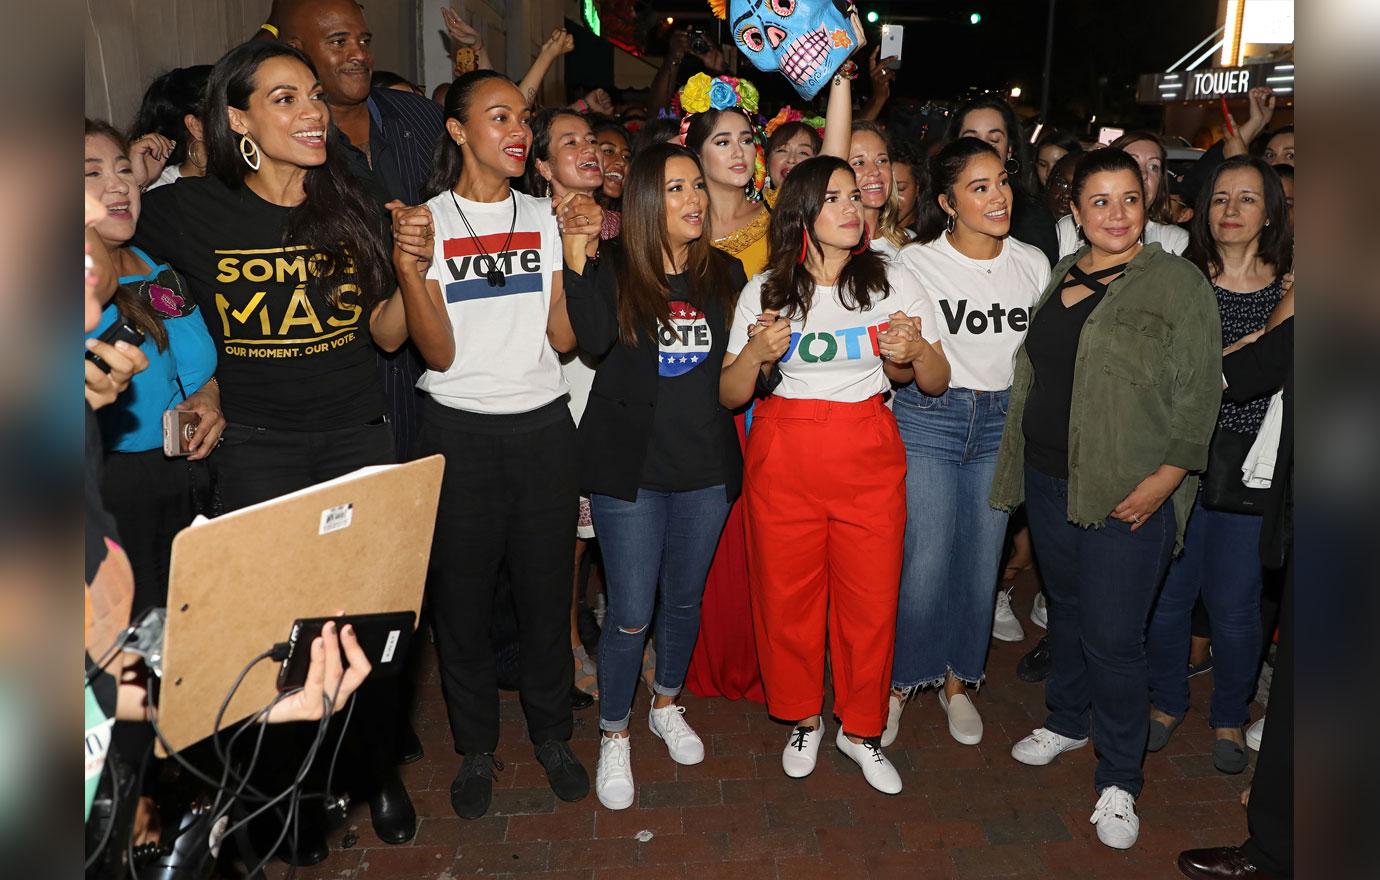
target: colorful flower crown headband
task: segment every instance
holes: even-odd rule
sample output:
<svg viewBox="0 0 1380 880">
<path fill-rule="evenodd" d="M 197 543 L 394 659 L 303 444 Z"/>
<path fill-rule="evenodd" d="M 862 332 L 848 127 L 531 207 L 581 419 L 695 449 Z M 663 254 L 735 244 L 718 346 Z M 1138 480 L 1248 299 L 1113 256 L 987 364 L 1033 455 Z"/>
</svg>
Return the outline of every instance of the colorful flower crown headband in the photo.
<svg viewBox="0 0 1380 880">
<path fill-rule="evenodd" d="M 815 129 L 819 135 L 823 138 L 825 123 L 825 118 L 817 116 L 805 116 L 798 110 L 789 106 L 785 106 L 765 125 L 765 134 L 769 138 L 782 126 L 790 123 L 801 122 Z"/>
<path fill-rule="evenodd" d="M 740 109 L 747 115 L 752 129 L 756 156 L 754 166 L 751 198 L 760 198 L 766 175 L 766 166 L 760 118 L 755 119 L 759 106 L 759 95 L 755 86 L 747 80 L 725 75 L 711 77 L 704 73 L 697 73 L 689 79 L 676 95 L 681 110 L 685 115 L 681 117 L 679 141 L 683 146 L 692 115 L 713 110 Z"/>
</svg>

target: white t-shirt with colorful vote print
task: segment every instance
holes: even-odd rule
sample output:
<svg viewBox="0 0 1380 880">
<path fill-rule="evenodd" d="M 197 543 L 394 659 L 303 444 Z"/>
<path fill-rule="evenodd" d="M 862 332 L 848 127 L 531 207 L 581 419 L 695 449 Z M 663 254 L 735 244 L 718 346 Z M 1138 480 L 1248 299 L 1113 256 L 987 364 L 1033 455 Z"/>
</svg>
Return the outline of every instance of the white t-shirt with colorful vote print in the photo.
<svg viewBox="0 0 1380 880">
<path fill-rule="evenodd" d="M 455 359 L 447 371 L 428 370 L 417 384 L 440 404 L 465 411 L 493 414 L 527 413 L 550 403 L 569 391 L 557 352 L 550 346 L 546 332 L 552 294 L 552 276 L 563 267 L 561 244 L 550 201 L 513 191 L 511 198 L 492 203 L 471 202 L 446 191 L 428 201 L 435 228 L 434 256 L 426 277 L 439 283 L 455 337 Z M 502 286 L 490 285 L 487 277 L 492 259 L 504 277 Z M 470 225 L 462 221 L 457 204 Z"/>
<path fill-rule="evenodd" d="M 793 322 L 790 345 L 779 363 L 782 379 L 773 394 L 786 398 L 827 400 L 837 402 L 859 402 L 890 389 L 875 337 L 890 325 L 889 316 L 897 310 L 921 320 L 922 336 L 931 343 L 937 339 L 933 307 L 912 273 L 887 269 L 892 292 L 860 312 L 843 307 L 836 287 L 817 286 L 805 323 Z M 736 356 L 748 342 L 747 329 L 762 311 L 761 290 L 768 273 L 760 274 L 749 281 L 741 294 L 730 331 L 728 352 Z"/>
</svg>

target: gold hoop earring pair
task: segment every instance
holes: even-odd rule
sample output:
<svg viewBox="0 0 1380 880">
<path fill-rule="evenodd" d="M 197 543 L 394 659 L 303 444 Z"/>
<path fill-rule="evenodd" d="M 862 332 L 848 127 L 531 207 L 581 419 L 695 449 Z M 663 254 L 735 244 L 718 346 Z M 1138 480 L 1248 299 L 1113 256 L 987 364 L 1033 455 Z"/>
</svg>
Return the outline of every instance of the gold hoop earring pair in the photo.
<svg viewBox="0 0 1380 880">
<path fill-rule="evenodd" d="M 245 133 L 239 140 L 239 150 L 242 157 L 251 170 L 258 171 L 261 165 L 262 155 L 257 144 Z"/>
</svg>

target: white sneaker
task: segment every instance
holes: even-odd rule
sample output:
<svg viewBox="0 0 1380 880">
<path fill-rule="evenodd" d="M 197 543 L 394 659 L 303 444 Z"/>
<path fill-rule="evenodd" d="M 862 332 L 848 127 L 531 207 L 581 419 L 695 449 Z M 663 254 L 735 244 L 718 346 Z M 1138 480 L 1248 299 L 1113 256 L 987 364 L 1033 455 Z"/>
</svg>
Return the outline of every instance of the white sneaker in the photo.
<svg viewBox="0 0 1380 880">
<path fill-rule="evenodd" d="M 1039 592 L 1034 599 L 1030 619 L 1034 624 L 1044 629 L 1048 630 L 1048 624 L 1047 601 L 1043 592 Z"/>
<path fill-rule="evenodd" d="M 947 698 L 942 687 L 938 692 L 940 704 L 948 716 L 948 729 L 952 737 L 961 744 L 976 745 L 981 742 L 983 734 L 983 722 L 971 700 L 965 693 L 960 693 L 951 699 Z"/>
<path fill-rule="evenodd" d="M 601 735 L 600 751 L 596 771 L 596 793 L 599 801 L 607 808 L 613 810 L 627 809 L 634 802 L 635 792 L 630 760 L 630 737 L 611 737 Z"/>
<path fill-rule="evenodd" d="M 894 767 L 881 750 L 880 744 L 873 740 L 866 740 L 861 743 L 853 743 L 840 728 L 836 736 L 836 745 L 842 753 L 859 765 L 863 772 L 864 778 L 873 788 L 886 794 L 898 794 L 902 788 L 902 782 Z"/>
<path fill-rule="evenodd" d="M 1263 716 L 1248 727 L 1245 733 L 1245 738 L 1247 746 L 1252 750 L 1258 752 L 1263 738 L 1265 723 L 1265 717 Z"/>
<path fill-rule="evenodd" d="M 649 713 L 649 727 L 652 733 L 664 741 L 672 760 L 681 765 L 693 765 L 702 762 L 706 756 L 703 742 L 683 718 L 685 707 L 672 704 L 662 708 L 652 708 Z"/>
<path fill-rule="evenodd" d="M 888 747 L 893 744 L 899 733 L 899 724 L 901 716 L 905 708 L 919 693 L 914 689 L 907 689 L 907 694 L 903 696 L 898 696 L 893 689 L 889 694 L 887 721 L 880 739 L 882 747 Z"/>
<path fill-rule="evenodd" d="M 1140 823 L 1134 808 L 1135 799 L 1127 792 L 1116 786 L 1109 786 L 1102 791 L 1090 821 L 1096 826 L 1097 836 L 1102 843 L 1115 849 L 1128 849 L 1134 845 L 1138 837 Z"/>
<path fill-rule="evenodd" d="M 783 769 L 787 776 L 794 778 L 802 778 L 808 776 L 815 769 L 819 748 L 825 732 L 825 727 L 822 718 L 815 729 L 797 725 L 793 730 L 782 756 Z"/>
<path fill-rule="evenodd" d="M 1088 744 L 1088 738 L 1076 739 L 1063 736 L 1042 727 L 1018 742 L 1012 748 L 1011 753 L 1013 758 L 1022 763 L 1033 766 L 1045 766 L 1061 753 L 1083 747 Z"/>
<path fill-rule="evenodd" d="M 1010 595 L 1015 586 L 997 591 L 992 634 L 993 638 L 1007 642 L 1019 642 L 1025 638 L 1025 633 L 1011 607 Z"/>
</svg>

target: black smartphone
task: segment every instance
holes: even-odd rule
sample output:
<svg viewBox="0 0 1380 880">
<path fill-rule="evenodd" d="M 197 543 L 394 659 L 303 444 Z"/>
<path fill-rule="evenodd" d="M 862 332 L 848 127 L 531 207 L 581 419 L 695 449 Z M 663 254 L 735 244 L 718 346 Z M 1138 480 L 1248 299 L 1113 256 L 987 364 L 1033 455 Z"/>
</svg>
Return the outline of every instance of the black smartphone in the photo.
<svg viewBox="0 0 1380 880">
<path fill-rule="evenodd" d="M 289 652 L 280 669 L 277 684 L 279 692 L 305 686 L 311 656 L 311 643 L 321 634 L 324 623 L 334 620 L 338 631 L 346 625 L 353 626 L 356 638 L 372 667 L 370 678 L 395 674 L 405 662 L 409 640 L 415 627 L 415 613 L 410 611 L 380 613 L 299 619 L 294 622 L 288 639 Z M 348 665 L 348 660 L 342 656 L 342 660 Z"/>
<path fill-rule="evenodd" d="M 97 337 L 98 341 L 113 345 L 118 342 L 123 341 L 135 347 L 141 346 L 145 339 L 144 333 L 121 317 Z M 85 357 L 107 374 L 111 371 L 111 366 L 93 351 L 85 350 Z"/>
</svg>

